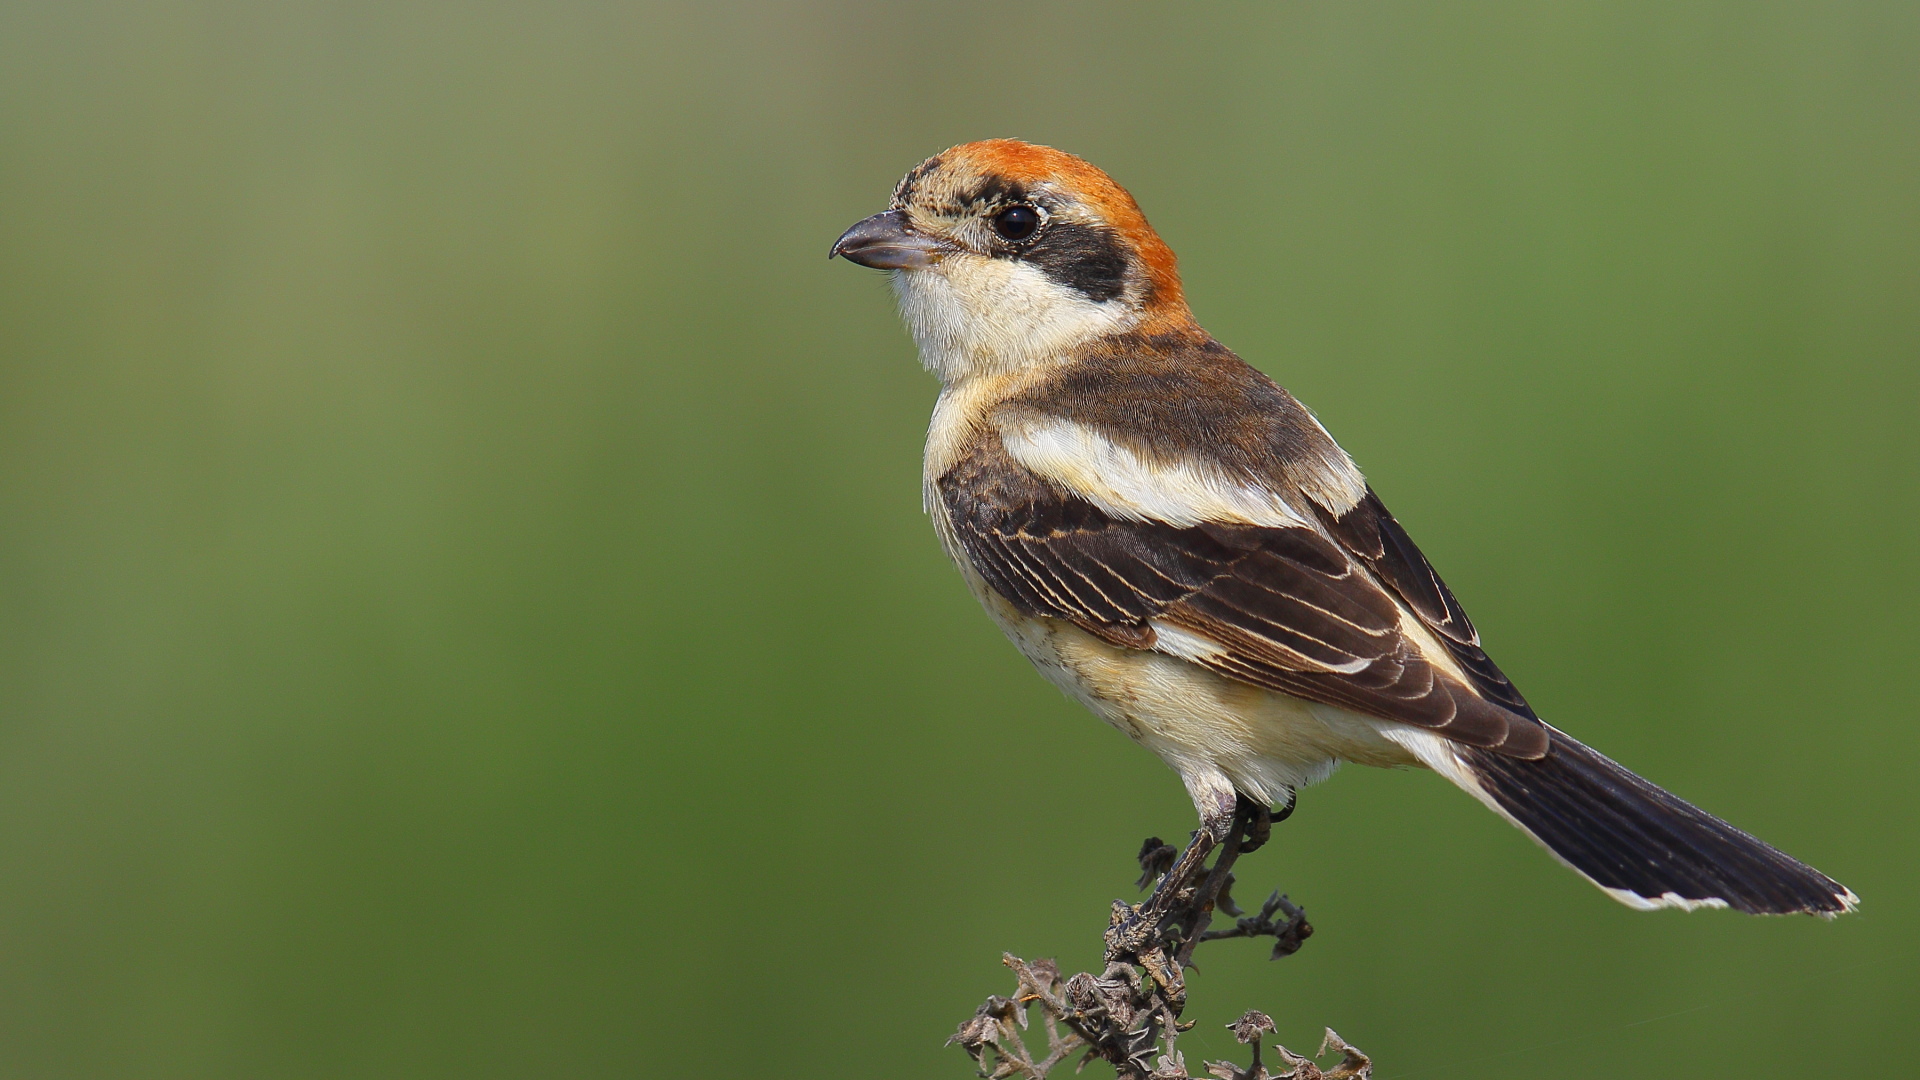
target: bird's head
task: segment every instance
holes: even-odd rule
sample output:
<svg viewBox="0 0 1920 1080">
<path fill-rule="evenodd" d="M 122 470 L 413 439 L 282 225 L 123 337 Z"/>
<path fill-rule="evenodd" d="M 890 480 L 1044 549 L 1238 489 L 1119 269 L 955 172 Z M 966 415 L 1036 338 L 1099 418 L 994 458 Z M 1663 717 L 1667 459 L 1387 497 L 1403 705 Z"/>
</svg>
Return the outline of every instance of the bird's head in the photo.
<svg viewBox="0 0 1920 1080">
<path fill-rule="evenodd" d="M 907 173 L 896 188 L 889 209 L 857 223 L 836 241 L 830 254 L 892 273 L 904 316 L 928 366 L 950 382 L 980 374 L 1010 374 L 1055 361 L 1088 342 L 1127 331 L 1166 332 L 1192 327 L 1172 252 L 1149 225 L 1131 195 L 1099 169 L 1066 152 L 1015 140 L 988 140 L 960 145 L 934 156 Z"/>
</svg>

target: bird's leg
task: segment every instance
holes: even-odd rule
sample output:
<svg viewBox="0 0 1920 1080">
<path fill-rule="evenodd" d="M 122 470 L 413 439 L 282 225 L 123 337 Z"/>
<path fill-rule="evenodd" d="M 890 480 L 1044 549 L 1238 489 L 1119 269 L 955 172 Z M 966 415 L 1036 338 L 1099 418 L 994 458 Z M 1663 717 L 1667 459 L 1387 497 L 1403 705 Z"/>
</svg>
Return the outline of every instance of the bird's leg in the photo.
<svg viewBox="0 0 1920 1080">
<path fill-rule="evenodd" d="M 1231 843 L 1236 839 L 1237 801 L 1216 798 L 1203 805 L 1200 828 L 1163 876 L 1147 900 L 1138 906 L 1115 901 L 1113 920 L 1106 934 L 1108 962 L 1114 962 L 1140 957 L 1156 950 L 1166 925 L 1172 916 L 1185 910 L 1195 880 L 1201 876 L 1207 858 L 1221 843 Z"/>
<path fill-rule="evenodd" d="M 1155 890 L 1144 903 L 1136 906 L 1116 901 L 1105 938 L 1108 963 L 1143 966 L 1177 1017 L 1185 1004 L 1184 968 L 1191 966 L 1191 954 L 1201 941 L 1224 936 L 1252 936 L 1248 924 L 1258 922 L 1270 934 L 1280 928 L 1270 922 L 1272 900 L 1258 920 L 1245 920 L 1229 935 L 1210 935 L 1207 929 L 1217 906 L 1224 905 L 1232 914 L 1239 915 L 1226 895 L 1233 881 L 1232 868 L 1242 852 L 1263 845 L 1270 836 L 1271 821 L 1289 816 L 1292 804 L 1275 816 L 1265 804 L 1226 789 L 1230 797 L 1203 801 L 1202 827 L 1176 858 L 1171 847 L 1154 838 L 1145 843 L 1139 857 L 1145 875 L 1142 885 L 1164 867 Z M 1299 938 L 1312 933 L 1300 917 Z M 1212 867 L 1205 861 L 1217 851 Z"/>
<path fill-rule="evenodd" d="M 1230 873 L 1222 875 L 1223 868 L 1231 867 L 1233 858 L 1265 843 L 1272 824 L 1289 818 L 1298 802 L 1293 799 L 1278 813 L 1269 813 L 1265 807 L 1242 800 L 1236 822 L 1236 839 L 1240 840 L 1237 851 L 1232 843 L 1225 847 L 1194 902 L 1195 917 L 1174 957 L 1182 968 L 1190 965 L 1191 954 L 1200 942 L 1236 937 L 1273 937 L 1277 940 L 1271 955 L 1274 959 L 1294 953 L 1314 931 L 1306 919 L 1304 911 L 1276 890 L 1266 901 L 1255 916 L 1239 917 L 1234 928 L 1217 932 L 1206 928 L 1216 910 L 1238 917 L 1244 915 L 1233 903 L 1229 893 L 1234 881 Z"/>
<path fill-rule="evenodd" d="M 1163 876 L 1150 897 L 1141 909 L 1143 913 L 1154 912 L 1164 918 L 1180 909 L 1183 891 L 1205 880 L 1203 873 L 1208 856 L 1219 846 L 1232 843 L 1238 838 L 1241 796 L 1230 792 L 1229 799 L 1214 799 L 1202 812 L 1201 825 L 1169 871 Z"/>
<path fill-rule="evenodd" d="M 1233 881 L 1231 870 L 1240 855 L 1264 845 L 1269 838 L 1273 816 L 1265 804 L 1236 792 L 1236 801 L 1228 835 L 1213 866 L 1196 888 L 1183 913 L 1183 932 L 1175 956 L 1180 967 L 1190 966 L 1191 953 L 1204 937 L 1218 901 Z M 1282 812 L 1282 820 L 1292 810 L 1289 802 L 1288 810 Z"/>
</svg>

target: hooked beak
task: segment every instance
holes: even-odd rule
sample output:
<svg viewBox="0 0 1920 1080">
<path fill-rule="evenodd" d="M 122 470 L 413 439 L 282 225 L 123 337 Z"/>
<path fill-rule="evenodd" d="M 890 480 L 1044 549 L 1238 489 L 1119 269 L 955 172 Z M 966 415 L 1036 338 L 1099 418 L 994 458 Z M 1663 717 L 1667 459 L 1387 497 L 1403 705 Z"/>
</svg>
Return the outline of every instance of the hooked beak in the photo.
<svg viewBox="0 0 1920 1080">
<path fill-rule="evenodd" d="M 936 239 L 910 231 L 904 211 L 890 210 L 864 219 L 847 230 L 830 249 L 829 258 L 838 256 L 867 267 L 892 270 L 925 268 L 937 262 L 942 254 L 942 245 Z"/>
</svg>

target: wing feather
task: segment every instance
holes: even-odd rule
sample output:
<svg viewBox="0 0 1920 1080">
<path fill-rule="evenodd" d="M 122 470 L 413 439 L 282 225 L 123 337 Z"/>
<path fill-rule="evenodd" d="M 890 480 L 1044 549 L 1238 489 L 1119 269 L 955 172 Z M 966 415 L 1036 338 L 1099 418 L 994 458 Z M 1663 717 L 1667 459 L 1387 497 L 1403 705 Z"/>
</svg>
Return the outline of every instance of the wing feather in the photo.
<svg viewBox="0 0 1920 1080">
<path fill-rule="evenodd" d="M 962 460 L 936 482 L 954 536 L 969 562 L 990 587 L 1027 614 L 1067 620 L 1109 641 L 1133 647 L 1152 647 L 1155 622 L 1188 632 L 1220 647 L 1186 657 L 1238 680 L 1362 713 L 1425 727 L 1460 742 L 1520 757 L 1543 755 L 1548 735 L 1516 690 L 1480 648 L 1478 636 L 1454 597 L 1371 490 L 1342 515 L 1325 514 L 1319 528 L 1206 523 L 1185 526 L 1120 518 L 989 449 Z"/>
<path fill-rule="evenodd" d="M 1479 635 L 1461 605 L 1370 486 L 1361 502 L 1346 514 L 1324 519 L 1330 534 L 1371 571 L 1437 635 L 1484 696 L 1529 719 L 1539 720 L 1524 698 L 1481 648 Z"/>
</svg>

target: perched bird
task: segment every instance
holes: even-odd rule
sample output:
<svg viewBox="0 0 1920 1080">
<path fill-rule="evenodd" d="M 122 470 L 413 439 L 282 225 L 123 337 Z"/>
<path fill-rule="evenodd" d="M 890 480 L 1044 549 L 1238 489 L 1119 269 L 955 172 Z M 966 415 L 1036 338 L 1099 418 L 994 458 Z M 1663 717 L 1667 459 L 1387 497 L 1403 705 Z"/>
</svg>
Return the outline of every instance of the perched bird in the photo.
<svg viewBox="0 0 1920 1080">
<path fill-rule="evenodd" d="M 1468 616 L 1350 459 L 1304 405 L 1203 331 L 1185 303 L 1174 257 L 1128 193 L 1100 170 L 1069 153 L 1010 139 L 963 144 L 928 159 L 900 180 L 888 209 L 850 227 L 829 254 L 888 271 L 923 363 L 943 382 L 925 449 L 924 500 L 942 543 L 993 620 L 1047 678 L 1177 771 L 1203 825 L 1181 860 L 1187 866 L 1227 838 L 1245 801 L 1290 808 L 1297 788 L 1325 779 L 1340 762 L 1431 768 L 1499 814 L 1613 897 L 1635 908 L 1730 906 L 1745 912 L 1838 914 L 1856 906 L 1855 894 L 1819 872 L 1652 784 L 1544 722 L 1487 655 Z"/>
</svg>

